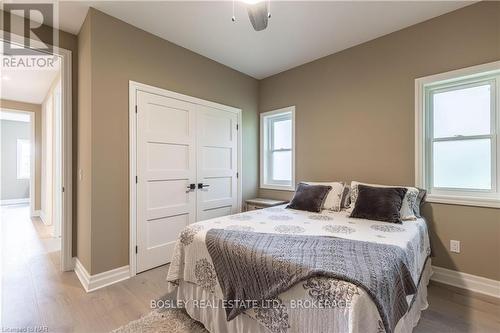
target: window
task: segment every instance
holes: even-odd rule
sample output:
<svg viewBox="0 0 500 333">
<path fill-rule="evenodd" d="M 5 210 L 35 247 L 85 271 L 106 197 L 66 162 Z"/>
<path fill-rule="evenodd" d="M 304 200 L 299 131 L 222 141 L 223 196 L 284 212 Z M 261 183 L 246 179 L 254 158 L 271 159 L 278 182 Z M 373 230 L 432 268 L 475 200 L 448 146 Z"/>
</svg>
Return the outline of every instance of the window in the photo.
<svg viewBox="0 0 500 333">
<path fill-rule="evenodd" d="M 500 207 L 500 172 L 499 151 L 500 143 L 498 134 L 500 130 L 499 114 L 500 82 L 500 63 L 493 63 L 493 70 L 488 70 L 491 64 L 417 80 L 417 141 L 416 171 L 417 185 L 426 188 L 429 194 L 428 201 L 472 205 Z"/>
<path fill-rule="evenodd" d="M 261 116 L 261 188 L 284 190 L 295 190 L 294 169 L 294 117 L 295 107 L 288 107 L 286 108 L 260 114 Z"/>
<path fill-rule="evenodd" d="M 31 146 L 29 140 L 21 139 L 17 139 L 17 179 L 30 179 L 30 174 Z"/>
</svg>

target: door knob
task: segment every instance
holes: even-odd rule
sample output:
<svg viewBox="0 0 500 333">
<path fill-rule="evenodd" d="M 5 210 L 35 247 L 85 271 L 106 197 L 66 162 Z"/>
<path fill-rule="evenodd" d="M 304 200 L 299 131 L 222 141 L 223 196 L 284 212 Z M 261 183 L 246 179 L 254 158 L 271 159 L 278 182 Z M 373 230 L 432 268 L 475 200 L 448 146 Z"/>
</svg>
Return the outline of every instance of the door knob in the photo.
<svg viewBox="0 0 500 333">
<path fill-rule="evenodd" d="M 211 186 L 206 184 L 200 183 L 198 183 L 198 189 L 202 189 L 206 187 L 207 187 Z"/>
<path fill-rule="evenodd" d="M 189 184 L 189 186 L 187 186 L 188 191 L 187 189 L 186 193 L 189 193 L 191 191 L 196 189 L 196 184 L 192 183 L 194 184 Z"/>
</svg>

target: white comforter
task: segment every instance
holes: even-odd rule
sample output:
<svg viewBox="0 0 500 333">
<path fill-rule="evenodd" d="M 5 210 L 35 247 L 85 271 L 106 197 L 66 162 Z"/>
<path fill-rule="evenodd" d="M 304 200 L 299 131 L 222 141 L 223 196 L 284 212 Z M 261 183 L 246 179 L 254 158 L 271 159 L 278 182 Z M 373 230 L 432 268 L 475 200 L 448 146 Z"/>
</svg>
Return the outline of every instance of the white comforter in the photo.
<svg viewBox="0 0 500 333">
<path fill-rule="evenodd" d="M 169 284 L 170 291 L 188 282 L 202 288 L 219 301 L 224 298 L 218 282 L 211 258 L 205 245 L 205 236 L 208 229 L 219 228 L 271 233 L 287 233 L 291 234 L 333 236 L 351 239 L 396 245 L 408 251 L 413 259 L 410 263 L 410 270 L 417 285 L 426 260 L 430 253 L 428 231 L 424 220 L 406 221 L 401 225 L 369 220 L 349 218 L 347 212 L 338 212 L 324 211 L 320 214 L 287 209 L 282 206 L 223 217 L 200 222 L 188 226 L 179 236 L 168 274 L 167 280 L 174 283 Z M 385 332 L 375 304 L 364 290 L 350 283 L 330 278 L 311 278 L 296 285 L 279 296 L 277 301 L 281 306 L 272 308 L 256 308 L 247 310 L 241 316 L 249 316 L 271 332 Z M 326 308 L 317 308 L 320 300 L 327 300 L 336 306 Z M 221 304 L 203 304 L 203 306 L 219 307 Z M 409 296 L 407 301 L 411 303 L 413 297 Z M 411 326 L 401 331 L 411 330 Z"/>
</svg>

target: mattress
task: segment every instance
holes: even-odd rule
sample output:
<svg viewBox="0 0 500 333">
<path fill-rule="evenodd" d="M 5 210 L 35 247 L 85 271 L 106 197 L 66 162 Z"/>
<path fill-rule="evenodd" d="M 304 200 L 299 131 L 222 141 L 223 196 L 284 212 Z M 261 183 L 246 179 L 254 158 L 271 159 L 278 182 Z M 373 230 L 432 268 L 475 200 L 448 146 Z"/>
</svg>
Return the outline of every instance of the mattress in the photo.
<svg viewBox="0 0 500 333">
<path fill-rule="evenodd" d="M 351 283 L 330 278 L 317 277 L 300 282 L 278 296 L 272 306 L 264 308 L 250 308 L 229 323 L 225 319 L 223 296 L 212 261 L 205 244 L 206 231 L 213 228 L 271 233 L 330 236 L 395 245 L 400 247 L 408 253 L 410 271 L 415 282 L 419 287 L 417 294 L 408 296 L 407 301 L 414 314 L 403 317 L 396 328 L 396 332 L 410 332 L 416 323 L 415 318 L 426 304 L 426 287 L 430 270 L 429 254 L 430 250 L 427 226 L 423 219 L 394 224 L 369 220 L 349 218 L 348 212 L 334 212 L 325 210 L 320 213 L 313 213 L 288 209 L 283 205 L 199 222 L 188 226 L 179 236 L 167 277 L 170 291 L 177 293 L 179 300 L 185 301 L 186 311 L 212 332 L 305 332 L 385 332 L 376 305 L 365 291 Z M 329 300 L 330 307 L 318 307 L 318 300 Z"/>
</svg>

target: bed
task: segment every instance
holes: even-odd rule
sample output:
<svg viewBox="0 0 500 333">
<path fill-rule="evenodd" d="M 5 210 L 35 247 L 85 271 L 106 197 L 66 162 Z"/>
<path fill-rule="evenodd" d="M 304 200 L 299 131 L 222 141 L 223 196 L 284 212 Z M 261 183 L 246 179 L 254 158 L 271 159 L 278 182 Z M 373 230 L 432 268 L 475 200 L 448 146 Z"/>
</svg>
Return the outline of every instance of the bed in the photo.
<svg viewBox="0 0 500 333">
<path fill-rule="evenodd" d="M 207 232 L 212 229 L 233 230 L 255 233 L 324 236 L 396 246 L 404 250 L 410 259 L 408 267 L 412 278 L 417 288 L 416 293 L 407 296 L 408 310 L 394 328 L 394 332 L 410 332 L 419 320 L 421 311 L 427 307 L 427 285 L 431 274 L 430 247 L 427 226 L 423 218 L 397 224 L 361 219 L 351 219 L 346 211 L 335 212 L 327 210 L 317 213 L 288 209 L 283 205 L 204 221 L 190 225 L 179 236 L 167 277 L 169 291 L 175 294 L 178 300 L 182 301 L 186 311 L 194 319 L 200 322 L 212 333 L 231 332 L 386 332 L 378 309 L 372 298 L 364 289 L 355 284 L 334 278 L 316 276 L 297 283 L 273 299 L 273 306 L 264 308 L 256 307 L 247 309 L 229 322 L 226 318 L 226 310 L 223 303 L 224 295 L 210 254 L 206 245 Z M 316 301 L 329 299 L 334 306 L 318 307 Z"/>
</svg>

